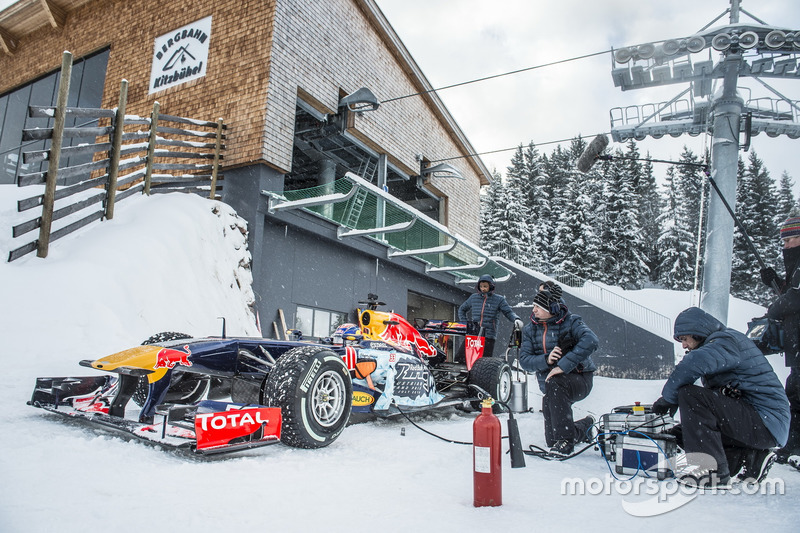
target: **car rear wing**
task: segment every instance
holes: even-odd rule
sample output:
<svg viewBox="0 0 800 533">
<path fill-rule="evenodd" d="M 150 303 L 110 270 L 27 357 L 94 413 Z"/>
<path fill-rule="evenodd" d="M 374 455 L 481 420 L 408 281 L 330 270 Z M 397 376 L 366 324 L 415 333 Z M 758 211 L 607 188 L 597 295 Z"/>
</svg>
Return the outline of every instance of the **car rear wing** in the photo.
<svg viewBox="0 0 800 533">
<path fill-rule="evenodd" d="M 478 328 L 476 323 L 471 321 L 461 322 L 457 322 L 441 320 L 415 318 L 414 321 L 416 329 L 423 334 L 442 334 L 463 336 L 468 335 L 474 335 L 478 333 Z"/>
</svg>

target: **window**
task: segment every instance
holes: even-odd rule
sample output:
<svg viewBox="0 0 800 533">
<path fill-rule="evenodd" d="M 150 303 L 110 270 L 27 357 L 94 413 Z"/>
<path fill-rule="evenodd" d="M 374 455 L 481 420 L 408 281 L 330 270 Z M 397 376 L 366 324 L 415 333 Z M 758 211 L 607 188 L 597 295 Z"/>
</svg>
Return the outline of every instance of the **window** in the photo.
<svg viewBox="0 0 800 533">
<path fill-rule="evenodd" d="M 331 336 L 336 329 L 347 321 L 347 314 L 339 312 L 301 306 L 297 305 L 295 324 L 295 328 L 301 331 L 304 336 L 309 336 L 318 338 Z"/>
<path fill-rule="evenodd" d="M 452 321 L 456 319 L 456 306 L 452 303 L 422 295 L 412 291 L 408 291 L 407 296 L 407 319 L 412 322 L 414 318 L 420 318 Z"/>
<path fill-rule="evenodd" d="M 23 152 L 48 149 L 51 141 L 40 141 L 22 142 L 22 130 L 28 128 L 45 128 L 53 126 L 53 119 L 28 117 L 28 105 L 50 106 L 56 104 L 58 93 L 57 89 L 60 72 L 56 71 L 0 96 L 0 184 L 15 183 L 17 174 L 31 173 L 46 170 L 47 163 L 23 164 L 22 159 Z M 105 50 L 90 56 L 73 61 L 68 102 L 69 107 L 101 108 L 109 50 Z M 92 154 L 82 156 L 75 156 L 61 160 L 61 166 L 82 164 L 92 160 Z M 71 118 L 66 119 L 66 128 L 85 124 L 87 118 Z M 64 147 L 93 141 L 79 138 L 65 140 Z M 96 125 L 97 121 L 93 120 L 89 124 Z M 73 182 L 86 178 L 77 177 Z"/>
</svg>

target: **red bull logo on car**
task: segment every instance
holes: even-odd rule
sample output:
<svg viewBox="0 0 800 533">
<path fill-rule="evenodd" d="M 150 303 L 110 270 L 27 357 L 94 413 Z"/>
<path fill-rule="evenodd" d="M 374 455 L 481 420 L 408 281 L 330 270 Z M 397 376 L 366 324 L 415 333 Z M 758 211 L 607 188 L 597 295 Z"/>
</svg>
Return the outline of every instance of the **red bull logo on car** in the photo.
<svg viewBox="0 0 800 533">
<path fill-rule="evenodd" d="M 192 363 L 188 359 L 191 354 L 188 344 L 184 346 L 184 351 L 168 348 L 161 348 L 156 355 L 156 361 L 153 369 L 165 368 L 170 369 L 177 365 L 188 366 L 192 366 Z"/>
</svg>

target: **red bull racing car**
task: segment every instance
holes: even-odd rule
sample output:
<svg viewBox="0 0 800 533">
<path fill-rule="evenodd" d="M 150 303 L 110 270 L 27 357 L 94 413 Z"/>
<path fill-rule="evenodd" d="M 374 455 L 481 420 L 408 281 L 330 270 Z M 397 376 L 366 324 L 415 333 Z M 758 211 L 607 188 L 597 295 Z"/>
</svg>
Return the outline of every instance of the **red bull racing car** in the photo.
<svg viewBox="0 0 800 533">
<path fill-rule="evenodd" d="M 155 335 L 139 346 L 94 360 L 80 361 L 81 365 L 108 373 L 94 376 L 38 378 L 30 405 L 170 448 L 186 449 L 201 454 L 228 452 L 280 442 L 299 448 L 319 448 L 333 443 L 350 421 L 447 406 L 475 406 L 485 393 L 504 403 L 511 395 L 511 372 L 505 358 L 482 358 L 482 338 L 472 334 L 469 324 L 434 320 L 417 319 L 414 327 L 399 314 L 379 311 L 377 297 L 371 294 L 365 309 L 357 311 L 359 323 L 342 325 L 329 339 L 283 341 L 260 338 L 226 337 L 224 323 L 222 337 L 195 338 L 172 332 Z M 448 349 L 454 337 L 466 338 L 463 362 Z"/>
</svg>

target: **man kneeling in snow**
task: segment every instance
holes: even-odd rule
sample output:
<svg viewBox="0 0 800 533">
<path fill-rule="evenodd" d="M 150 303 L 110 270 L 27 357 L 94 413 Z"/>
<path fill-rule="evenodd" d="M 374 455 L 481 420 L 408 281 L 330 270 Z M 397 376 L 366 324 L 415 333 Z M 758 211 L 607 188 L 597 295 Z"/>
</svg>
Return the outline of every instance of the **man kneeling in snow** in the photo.
<svg viewBox="0 0 800 533">
<path fill-rule="evenodd" d="M 688 352 L 670 375 L 662 391 L 662 396 L 652 406 L 656 414 L 672 414 L 680 408 L 680 444 L 693 463 L 677 474 L 679 480 L 693 486 L 723 487 L 728 485 L 733 474 L 739 479 L 759 482 L 765 478 L 775 456 L 771 449 L 786 443 L 790 415 L 788 400 L 780 381 L 766 358 L 750 339 L 743 334 L 724 325 L 711 315 L 695 306 L 681 312 L 674 322 L 674 336 Z M 693 385 L 700 378 L 703 386 Z"/>
</svg>

